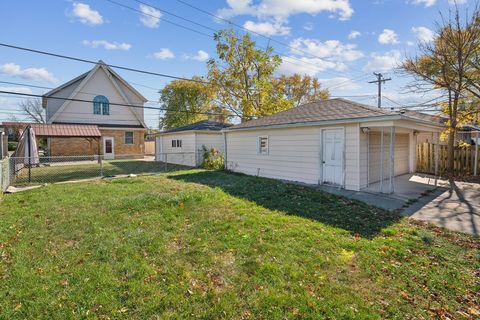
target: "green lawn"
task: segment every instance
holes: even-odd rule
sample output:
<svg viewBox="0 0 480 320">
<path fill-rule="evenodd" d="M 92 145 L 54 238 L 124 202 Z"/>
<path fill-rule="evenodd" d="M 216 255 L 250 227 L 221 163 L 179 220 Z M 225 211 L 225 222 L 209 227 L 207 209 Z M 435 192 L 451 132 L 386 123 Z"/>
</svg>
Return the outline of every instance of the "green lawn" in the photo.
<svg viewBox="0 0 480 320">
<path fill-rule="evenodd" d="M 41 165 L 37 167 L 32 167 L 29 174 L 28 168 L 23 168 L 13 184 L 16 186 L 23 186 L 31 184 L 37 184 L 61 182 L 74 180 L 89 179 L 104 176 L 110 176 L 132 174 L 151 174 L 184 169 L 187 167 L 173 164 L 166 164 L 162 162 L 135 160 L 104 160 L 101 165 L 97 162 L 93 161 L 89 162 L 69 163 L 55 163 L 51 165 Z"/>
<path fill-rule="evenodd" d="M 128 319 L 323 319 L 463 319 L 479 317 L 480 240 L 467 236 L 418 225 L 378 209 L 303 187 L 255 177 L 197 170 L 190 170 L 155 176 L 95 181 L 87 183 L 59 184 L 11 195 L 6 195 L 0 205 L 0 319 L 75 319 L 79 318 Z"/>
</svg>

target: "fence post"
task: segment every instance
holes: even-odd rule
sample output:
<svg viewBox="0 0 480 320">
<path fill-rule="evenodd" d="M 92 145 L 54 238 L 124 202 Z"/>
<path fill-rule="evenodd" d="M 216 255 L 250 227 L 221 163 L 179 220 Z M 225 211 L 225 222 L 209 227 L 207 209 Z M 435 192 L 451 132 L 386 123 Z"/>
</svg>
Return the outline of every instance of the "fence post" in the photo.
<svg viewBox="0 0 480 320">
<path fill-rule="evenodd" d="M 168 169 L 168 155 L 169 154 L 165 153 L 165 163 L 164 168 L 165 166 L 165 171 L 169 170 Z"/>
<path fill-rule="evenodd" d="M 479 137 L 479 133 L 477 130 L 476 135 L 475 147 L 474 164 L 474 176 L 477 176 L 478 164 L 478 147 Z"/>
<path fill-rule="evenodd" d="M 99 165 L 100 163 L 100 177 L 103 177 L 103 160 L 102 162 L 101 156 L 99 156 L 100 158 Z"/>
</svg>

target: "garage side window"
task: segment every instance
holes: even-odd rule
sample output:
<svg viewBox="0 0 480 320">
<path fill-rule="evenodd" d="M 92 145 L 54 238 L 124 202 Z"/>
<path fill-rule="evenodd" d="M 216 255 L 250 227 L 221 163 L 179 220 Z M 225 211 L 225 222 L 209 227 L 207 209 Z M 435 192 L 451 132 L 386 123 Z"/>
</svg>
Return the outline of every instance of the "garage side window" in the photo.
<svg viewBox="0 0 480 320">
<path fill-rule="evenodd" d="M 134 133 L 132 132 L 125 132 L 125 136 L 124 140 L 125 144 L 133 144 L 134 142 Z"/>
<path fill-rule="evenodd" d="M 182 140 L 177 139 L 173 139 L 175 140 L 172 140 L 172 148 L 181 148 L 182 146 Z"/>
<path fill-rule="evenodd" d="M 262 137 L 258 137 L 258 154 L 263 155 L 268 155 L 269 151 L 269 140 L 267 136 L 260 136 Z"/>
</svg>

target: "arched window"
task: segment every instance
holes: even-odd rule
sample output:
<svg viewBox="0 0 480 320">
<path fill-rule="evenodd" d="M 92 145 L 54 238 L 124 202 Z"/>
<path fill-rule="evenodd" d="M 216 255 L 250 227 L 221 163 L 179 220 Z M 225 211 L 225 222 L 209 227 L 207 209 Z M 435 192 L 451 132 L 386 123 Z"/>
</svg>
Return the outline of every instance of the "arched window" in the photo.
<svg viewBox="0 0 480 320">
<path fill-rule="evenodd" d="M 109 101 L 105 96 L 99 95 L 100 96 L 96 96 L 93 100 L 93 113 L 96 114 L 100 115 L 101 114 L 105 115 L 109 115 Z"/>
</svg>

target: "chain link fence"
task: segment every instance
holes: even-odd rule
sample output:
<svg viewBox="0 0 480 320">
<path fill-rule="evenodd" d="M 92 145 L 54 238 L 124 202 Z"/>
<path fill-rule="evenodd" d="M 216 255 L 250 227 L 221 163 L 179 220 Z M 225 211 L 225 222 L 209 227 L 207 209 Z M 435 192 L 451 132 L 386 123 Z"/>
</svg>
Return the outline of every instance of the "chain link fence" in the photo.
<svg viewBox="0 0 480 320">
<path fill-rule="evenodd" d="M 107 159 L 103 156 L 94 155 L 82 156 L 43 156 L 36 159 L 34 164 L 28 157 L 12 157 L 4 159 L 2 173 L 4 177 L 2 184 L 7 185 L 20 186 L 71 181 L 86 179 L 105 177 L 109 177 L 134 174 L 137 175 L 152 174 L 185 169 L 196 166 L 196 153 L 188 153 L 160 154 L 156 157 L 140 155 L 115 155 L 115 159 Z"/>
</svg>

